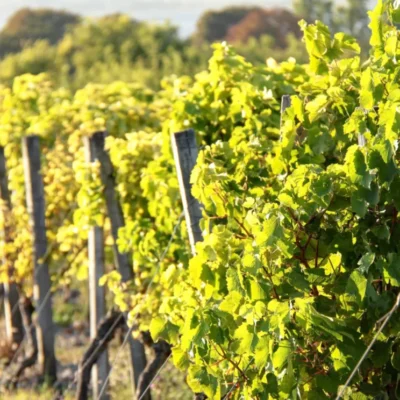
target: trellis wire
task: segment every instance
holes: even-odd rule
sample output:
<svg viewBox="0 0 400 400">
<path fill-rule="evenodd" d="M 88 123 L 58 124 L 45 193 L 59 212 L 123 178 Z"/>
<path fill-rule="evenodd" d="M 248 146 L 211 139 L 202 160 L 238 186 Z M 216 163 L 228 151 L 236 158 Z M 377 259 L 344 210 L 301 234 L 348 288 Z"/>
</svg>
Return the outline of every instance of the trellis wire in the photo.
<svg viewBox="0 0 400 400">
<path fill-rule="evenodd" d="M 150 388 L 152 384 L 159 375 L 169 360 L 172 354 L 172 353 L 168 355 L 168 356 L 155 375 L 138 400 L 142 400 L 142 399 Z"/>
<path fill-rule="evenodd" d="M 101 340 L 99 342 L 97 346 L 91 355 L 88 359 L 82 366 L 83 367 L 79 367 L 77 372 L 75 373 L 77 374 L 79 373 L 91 362 L 97 351 L 108 338 L 110 334 L 114 329 L 115 327 L 123 317 L 123 316 L 122 312 L 116 319 L 112 325 Z M 67 391 L 72 388 L 72 386 L 75 381 L 74 380 L 69 383 L 69 384 L 66 389 L 66 391 Z"/>
<path fill-rule="evenodd" d="M 173 241 L 175 237 L 177 230 L 181 223 L 184 216 L 183 211 L 179 217 L 179 218 L 177 223 L 174 228 L 168 243 L 161 256 L 157 267 L 155 272 L 150 282 L 145 291 L 144 296 L 145 297 L 147 296 L 149 289 L 153 283 L 156 276 L 159 271 L 161 264 L 166 256 Z M 103 384 L 99 394 L 96 400 L 99 400 L 103 394 L 110 378 L 112 372 L 116 361 L 119 356 L 120 352 L 122 351 L 126 344 L 135 326 L 136 325 L 132 325 L 125 336 L 123 342 L 117 351 L 112 363 L 108 374 Z M 157 372 L 156 377 L 167 363 L 165 361 L 164 363 Z M 146 393 L 149 388 L 150 383 L 145 391 Z M 169 359 L 169 356 L 166 361 Z"/>
<path fill-rule="evenodd" d="M 362 356 L 355 367 L 344 385 L 341 389 L 336 399 L 337 400 L 341 399 L 346 390 L 349 386 L 353 378 L 358 371 L 361 365 L 368 355 L 379 336 L 384 328 L 400 305 L 400 292 L 396 299 L 395 303 L 390 311 L 384 317 L 376 322 L 379 323 L 383 321 L 380 327 Z"/>
<path fill-rule="evenodd" d="M 21 352 L 25 341 L 27 337 L 27 332 L 31 330 L 34 326 L 35 325 L 35 321 L 31 321 L 33 322 L 27 327 L 26 328 L 20 343 L 9 363 L 10 368 L 14 362 Z M 44 300 L 37 310 L 37 312 L 36 319 L 38 315 L 39 316 L 44 307 L 48 300 L 52 290 L 55 288 L 50 287 L 48 291 L 46 293 L 44 297 Z M 57 278 L 61 278 L 64 274 L 66 272 L 63 268 L 59 274 L 58 274 Z M 82 250 L 79 250 L 70 264 L 75 261 L 77 257 L 81 254 Z M 5 380 L 5 376 L 1 376 L 3 377 L 0 380 L 0 387 L 4 385 Z M 15 306 L 13 307 L 14 311 L 18 308 Z M 40 268 L 43 266 L 41 265 L 38 267 Z"/>
<path fill-rule="evenodd" d="M 222 400 L 223 400 L 227 399 L 229 395 L 233 392 L 234 388 L 236 387 L 239 382 L 240 381 L 235 381 L 232 386 L 228 392 L 222 397 Z M 253 358 L 252 358 L 243 372 L 245 373 L 248 369 L 253 361 L 254 361 Z"/>
<path fill-rule="evenodd" d="M 27 336 L 27 331 L 28 331 L 36 324 L 33 321 L 25 331 L 22 339 L 16 351 L 10 361 L 9 365 L 11 366 L 14 362 L 21 352 L 23 347 L 23 344 Z M 37 316 L 40 314 L 47 302 L 51 293 L 51 286 L 46 293 L 44 300 L 40 306 L 37 311 Z M 2 378 L 0 381 L 0 386 L 3 386 L 5 380 Z"/>
<path fill-rule="evenodd" d="M 9 363 L 10 367 L 12 365 L 16 358 L 20 353 L 27 335 L 27 331 L 29 331 L 35 324 L 35 322 L 32 322 L 29 327 L 26 328 L 25 331 L 16 351 L 11 359 Z M 42 262 L 34 273 L 37 274 L 43 267 L 44 263 L 48 261 L 54 249 L 57 244 L 56 242 L 52 242 L 47 251 L 44 257 L 40 261 Z M 53 288 L 52 287 L 47 291 L 43 302 L 37 311 L 37 316 L 39 315 L 44 306 L 47 302 L 49 296 Z M 12 312 L 13 316 L 17 311 L 19 307 L 19 303 L 16 303 L 13 307 Z M 65 218 L 69 218 L 72 214 L 74 208 L 70 208 L 67 214 L 65 214 Z M 4 383 L 2 379 L 0 379 L 0 387 Z M 82 252 L 79 250 L 76 256 L 73 261 L 74 261 L 77 256 Z M 62 277 L 63 273 L 60 273 L 58 278 Z"/>
</svg>

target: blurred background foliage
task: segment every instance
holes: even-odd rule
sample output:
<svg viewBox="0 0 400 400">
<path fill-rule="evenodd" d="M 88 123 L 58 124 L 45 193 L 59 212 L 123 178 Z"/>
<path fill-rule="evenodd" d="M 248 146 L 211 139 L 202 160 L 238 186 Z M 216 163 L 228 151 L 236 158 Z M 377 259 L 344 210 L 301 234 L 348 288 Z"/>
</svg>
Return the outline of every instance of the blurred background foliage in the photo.
<svg viewBox="0 0 400 400">
<path fill-rule="evenodd" d="M 329 0 L 293 0 L 293 11 L 280 8 L 265 9 L 258 7 L 237 6 L 204 13 L 199 19 L 194 34 L 188 38 L 180 37 L 176 26 L 169 24 L 154 24 L 134 19 L 126 15 L 114 14 L 95 19 L 86 19 L 69 12 L 50 9 L 21 9 L 12 16 L 0 32 L 0 84 L 10 85 L 15 77 L 22 74 L 47 72 L 56 84 L 74 90 L 81 88 L 88 82 L 108 83 L 117 80 L 143 83 L 156 90 L 162 78 L 169 75 L 193 75 L 205 69 L 212 52 L 210 44 L 217 41 L 225 41 L 234 44 L 239 53 L 255 64 L 263 64 L 269 58 L 281 61 L 293 56 L 300 63 L 307 61 L 298 23 L 303 18 L 311 22 L 318 19 L 327 24 L 333 32 L 344 31 L 356 37 L 363 43 L 363 51 L 368 52 L 368 44 L 362 41 L 368 36 L 367 5 L 367 0 L 347 0 L 339 6 Z"/>
</svg>

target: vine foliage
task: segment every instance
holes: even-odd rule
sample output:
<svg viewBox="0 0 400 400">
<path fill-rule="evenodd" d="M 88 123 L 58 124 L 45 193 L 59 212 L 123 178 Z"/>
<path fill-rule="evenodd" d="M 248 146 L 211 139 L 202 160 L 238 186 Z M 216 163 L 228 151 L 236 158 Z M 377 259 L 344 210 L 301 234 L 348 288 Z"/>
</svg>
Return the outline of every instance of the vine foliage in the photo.
<svg viewBox="0 0 400 400">
<path fill-rule="evenodd" d="M 104 225 L 107 238 L 108 273 L 102 280 L 114 294 L 114 302 L 144 331 L 149 329 L 154 340 L 161 338 L 172 345 L 172 358 L 176 366 L 188 372 L 188 382 L 193 391 L 214 399 L 330 399 L 336 396 L 377 331 L 377 322 L 394 306 L 400 287 L 399 227 L 400 185 L 398 134 L 400 130 L 399 39 L 400 12 L 396 2 L 381 0 L 370 14 L 371 50 L 366 62 L 355 39 L 341 32 L 332 36 L 326 26 L 319 22 L 301 25 L 310 62 L 301 66 L 293 59 L 278 64 L 270 58 L 264 66 L 254 66 L 224 43 L 215 45 L 208 69 L 195 77 L 165 78 L 158 93 L 139 85 L 118 82 L 108 85 L 91 84 L 73 94 L 62 89 L 54 90 L 46 75 L 17 77 L 12 88 L 0 90 L 0 143 L 6 147 L 10 184 L 12 190 L 14 243 L 0 247 L 15 266 L 15 279 L 29 292 L 31 285 L 30 232 L 26 216 L 20 148 L 21 136 L 31 133 L 41 134 L 43 149 L 43 172 L 46 185 L 47 215 L 51 265 L 54 277 L 65 271 L 54 287 L 67 281 L 87 278 L 87 262 L 84 247 L 90 225 Z M 118 246 L 133 254 L 135 281 L 122 284 L 112 265 L 110 226 L 105 212 L 98 166 L 85 164 L 82 138 L 100 130 L 108 131 L 107 148 L 115 168 L 117 189 L 127 225 L 119 232 Z M 395 315 L 384 329 L 344 395 L 347 399 L 400 398 L 400 360 L 399 323 Z M 191 255 L 184 222 L 179 226 L 182 210 L 170 143 L 171 134 L 189 127 L 195 129 L 201 151 L 192 176 L 193 194 L 204 206 L 202 225 L 204 241 L 197 244 L 195 257 Z M 280 101 L 283 95 L 291 95 L 291 105 L 281 116 Z"/>
</svg>

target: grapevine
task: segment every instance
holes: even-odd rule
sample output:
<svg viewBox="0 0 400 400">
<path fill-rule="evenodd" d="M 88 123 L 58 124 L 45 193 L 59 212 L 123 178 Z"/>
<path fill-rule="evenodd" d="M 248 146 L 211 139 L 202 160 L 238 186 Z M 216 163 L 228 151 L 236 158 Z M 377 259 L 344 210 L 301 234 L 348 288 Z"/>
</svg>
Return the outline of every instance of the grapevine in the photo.
<svg viewBox="0 0 400 400">
<path fill-rule="evenodd" d="M 343 390 L 348 399 L 398 398 L 400 365 L 399 322 L 390 318 L 355 374 L 350 375 L 377 332 L 377 323 L 389 313 L 394 315 L 400 284 L 399 238 L 400 183 L 398 142 L 400 98 L 399 35 L 400 12 L 394 1 L 381 0 L 370 14 L 371 48 L 367 61 L 355 39 L 343 32 L 332 35 L 324 23 L 300 23 L 310 63 L 300 66 L 293 57 L 280 64 L 269 58 L 264 66 L 253 66 L 225 43 L 216 44 L 208 69 L 191 78 L 174 76 L 164 79 L 158 92 L 135 83 L 90 84 L 74 93 L 54 87 L 47 75 L 25 75 L 15 79 L 12 88 L 0 88 L 0 145 L 5 146 L 12 201 L 12 243 L 1 243 L 1 251 L 14 267 L 14 279 L 28 295 L 32 289 L 31 236 L 25 203 L 21 143 L 22 136 L 35 133 L 41 137 L 46 195 L 50 266 L 55 288 L 72 279 L 87 279 L 87 257 L 84 251 L 88 231 L 93 224 L 105 227 L 107 273 L 101 280 L 114 295 L 114 303 L 130 316 L 136 334 L 149 330 L 154 340 L 163 339 L 171 345 L 174 365 L 187 372 L 187 381 L 194 393 L 202 393 L 211 399 L 333 399 Z M 107 131 L 106 147 L 115 169 L 116 188 L 126 224 L 119 232 L 118 249 L 132 255 L 135 280 L 122 283 L 112 261 L 110 223 L 106 214 L 98 163 L 86 164 L 82 139 L 99 131 Z M 196 254 L 192 257 L 182 211 L 178 180 L 170 143 L 172 134 L 190 127 L 195 130 L 200 151 L 192 176 L 193 194 L 203 206 L 202 228 L 204 240 L 196 245 Z M 281 113 L 281 96 L 290 94 L 291 106 Z M 4 267 L 0 278 L 9 279 Z M 60 279 L 65 260 L 68 267 Z"/>
</svg>

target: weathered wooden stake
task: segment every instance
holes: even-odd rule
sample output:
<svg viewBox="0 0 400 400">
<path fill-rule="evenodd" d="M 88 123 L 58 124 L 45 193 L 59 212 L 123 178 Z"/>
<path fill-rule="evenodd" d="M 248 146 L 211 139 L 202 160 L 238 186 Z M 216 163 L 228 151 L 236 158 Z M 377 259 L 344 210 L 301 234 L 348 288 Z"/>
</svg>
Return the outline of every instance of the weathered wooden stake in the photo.
<svg viewBox="0 0 400 400">
<path fill-rule="evenodd" d="M 284 95 L 282 96 L 281 105 L 281 120 L 280 124 L 282 127 L 282 118 L 285 111 L 285 110 L 291 106 L 291 99 L 290 95 Z"/>
<path fill-rule="evenodd" d="M 4 283 L 4 305 L 6 332 L 7 338 L 9 342 L 19 344 L 21 343 L 23 336 L 23 323 L 21 313 L 19 307 L 19 295 L 17 287 L 13 281 Z M 2 202 L 2 212 L 4 227 L 4 240 L 6 244 L 12 242 L 12 238 L 10 232 L 11 223 L 10 219 L 11 207 L 11 198 L 8 186 L 8 180 L 6 166 L 6 161 L 4 152 L 4 148 L 0 145 L 0 198 Z M 10 278 L 12 278 L 13 268 L 6 256 L 3 254 L 3 265 L 8 271 Z"/>
<path fill-rule="evenodd" d="M 280 123 L 280 140 L 282 143 L 283 138 L 282 134 L 283 118 L 284 113 L 287 108 L 291 106 L 291 99 L 290 95 L 283 95 L 281 101 Z"/>
<path fill-rule="evenodd" d="M 203 239 L 202 233 L 200 227 L 200 221 L 202 216 L 200 203 L 194 198 L 191 192 L 192 186 L 190 182 L 190 177 L 197 160 L 198 153 L 198 149 L 196 141 L 195 133 L 193 129 L 189 129 L 181 132 L 175 133 L 172 137 L 172 146 L 177 172 L 182 200 L 192 253 L 195 254 L 195 244 Z"/>
<path fill-rule="evenodd" d="M 97 337 L 97 328 L 100 322 L 106 314 L 105 293 L 105 287 L 99 285 L 99 280 L 104 274 L 104 237 L 103 228 L 99 226 L 95 226 L 90 229 L 88 239 L 89 280 L 90 325 L 90 338 L 93 339 Z M 96 364 L 92 367 L 92 377 L 93 397 L 97 400 L 103 385 L 106 380 L 110 370 L 107 349 L 99 357 Z M 86 162 L 91 163 L 95 161 L 94 153 L 91 147 L 89 138 L 85 138 L 85 150 Z M 99 400 L 109 400 L 106 388 L 105 389 Z"/>
<path fill-rule="evenodd" d="M 202 207 L 196 198 L 191 194 L 192 186 L 190 179 L 192 171 L 197 162 L 198 150 L 195 133 L 194 129 L 190 129 L 176 133 L 172 137 L 172 146 L 181 195 L 191 248 L 194 256 L 196 253 L 195 244 L 204 239 L 200 227 L 200 221 L 202 217 L 201 211 Z M 202 393 L 195 393 L 194 400 L 202 400 L 208 397 Z"/>
<path fill-rule="evenodd" d="M 118 233 L 119 229 L 125 226 L 125 223 L 121 207 L 115 189 L 115 183 L 114 169 L 110 159 L 109 155 L 105 149 L 105 140 L 107 133 L 103 131 L 92 134 L 90 139 L 95 159 L 100 162 L 101 176 L 102 182 L 104 186 L 104 194 L 109 218 L 110 218 L 113 241 L 113 249 L 116 266 L 121 275 L 123 282 L 132 281 L 134 276 L 131 254 L 120 252 L 117 245 Z M 146 367 L 146 357 L 143 344 L 139 341 L 130 336 L 129 341 L 131 360 L 133 369 L 132 374 L 134 386 L 133 393 L 135 393 L 139 380 L 140 376 Z M 149 392 L 142 400 L 150 400 L 151 397 Z"/>
<path fill-rule="evenodd" d="M 41 159 L 39 139 L 37 136 L 28 136 L 23 139 L 22 143 L 27 205 L 33 237 L 34 271 L 34 297 L 36 304 L 37 316 L 37 327 L 36 325 L 39 356 L 39 361 L 44 377 L 48 382 L 52 382 L 56 381 L 56 361 L 54 348 L 55 334 L 52 314 L 51 289 L 51 282 L 47 263 L 44 259 L 47 251 L 47 242 L 45 220 L 45 205 L 43 179 L 40 172 L 41 166 Z"/>
</svg>

